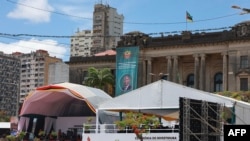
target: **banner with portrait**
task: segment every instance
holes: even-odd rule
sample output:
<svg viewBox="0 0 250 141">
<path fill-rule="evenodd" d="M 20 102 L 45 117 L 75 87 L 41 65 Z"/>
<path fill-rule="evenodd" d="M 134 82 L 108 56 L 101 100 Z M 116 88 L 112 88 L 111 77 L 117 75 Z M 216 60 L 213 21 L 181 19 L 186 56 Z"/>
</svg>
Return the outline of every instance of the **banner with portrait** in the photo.
<svg viewBox="0 0 250 141">
<path fill-rule="evenodd" d="M 116 48 L 116 53 L 117 51 L 116 58 L 116 96 L 118 96 L 127 92 L 133 90 L 137 88 L 137 82 L 138 64 L 139 48 L 138 46 L 134 46 L 132 47 L 124 47 Z"/>
</svg>

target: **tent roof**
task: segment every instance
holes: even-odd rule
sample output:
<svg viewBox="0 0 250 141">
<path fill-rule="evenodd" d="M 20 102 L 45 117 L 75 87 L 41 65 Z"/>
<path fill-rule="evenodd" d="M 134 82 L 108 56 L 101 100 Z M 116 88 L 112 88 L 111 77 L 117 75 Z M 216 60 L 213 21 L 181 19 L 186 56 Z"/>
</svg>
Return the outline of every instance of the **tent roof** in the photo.
<svg viewBox="0 0 250 141">
<path fill-rule="evenodd" d="M 96 56 L 101 56 L 112 55 L 116 55 L 116 51 L 112 50 L 106 50 L 106 51 L 95 54 L 93 55 Z"/>
<path fill-rule="evenodd" d="M 175 83 L 168 81 L 162 79 L 162 80 L 157 81 L 119 96 L 116 97 L 99 105 L 98 110 L 104 110 L 120 112 L 126 112 L 130 111 L 137 112 L 141 112 L 147 114 L 153 114 L 161 117 L 167 120 L 175 120 L 179 118 L 179 103 L 180 97 L 185 98 L 200 100 L 211 102 L 215 102 L 219 104 L 222 104 L 229 107 L 233 107 L 234 100 L 227 97 L 222 96 L 215 94 L 202 91 L 185 86 Z"/>
<path fill-rule="evenodd" d="M 20 115 L 32 114 L 36 114 L 50 116 L 72 116 L 82 115 L 86 109 L 90 109 L 94 112 L 100 103 L 104 102 L 104 101 L 112 99 L 113 98 L 103 91 L 99 89 L 77 84 L 65 82 L 61 83 L 39 87 L 34 91 L 33 91 L 28 95 L 24 101 L 23 106 L 22 106 Z"/>
<path fill-rule="evenodd" d="M 185 86 L 179 84 L 164 80 L 160 80 L 158 81 L 157 81 L 137 89 L 129 92 L 125 94 L 121 95 L 99 105 L 98 109 L 103 110 L 111 110 L 115 111 L 130 110 L 139 110 L 168 109 L 179 109 L 179 97 L 194 99 L 207 101 L 214 102 L 228 106 L 232 106 L 234 101 L 229 98 L 225 97 L 215 94 L 207 92 L 202 91 Z"/>
</svg>

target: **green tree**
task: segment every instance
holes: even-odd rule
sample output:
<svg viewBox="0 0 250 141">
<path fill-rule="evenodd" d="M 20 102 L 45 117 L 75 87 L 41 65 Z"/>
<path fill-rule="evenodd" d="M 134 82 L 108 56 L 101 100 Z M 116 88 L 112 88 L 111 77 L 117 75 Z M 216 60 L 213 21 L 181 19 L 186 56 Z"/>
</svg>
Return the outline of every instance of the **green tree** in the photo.
<svg viewBox="0 0 250 141">
<path fill-rule="evenodd" d="M 250 103 L 250 91 L 225 91 L 223 92 L 217 92 L 217 94 L 224 96 L 226 96 L 234 99 L 239 100 Z"/>
<path fill-rule="evenodd" d="M 10 120 L 10 116 L 7 115 L 5 111 L 1 110 L 0 111 L 0 122 L 9 122 Z"/>
<path fill-rule="evenodd" d="M 124 130 L 127 127 L 131 127 L 133 132 L 135 133 L 137 138 L 141 140 L 139 141 L 143 141 L 143 133 L 147 133 L 149 128 L 153 129 L 158 127 L 160 124 L 160 122 L 158 118 L 154 115 L 146 115 L 142 113 L 135 112 L 127 112 L 123 120 L 115 121 L 115 123 L 120 130 Z"/>
<path fill-rule="evenodd" d="M 108 87 L 109 85 L 113 86 L 114 84 L 114 78 L 113 74 L 112 74 L 110 69 L 108 68 L 97 69 L 93 67 L 90 67 L 88 70 L 87 76 L 83 83 L 84 85 L 97 88 L 104 90 L 106 92 L 108 92 Z"/>
</svg>

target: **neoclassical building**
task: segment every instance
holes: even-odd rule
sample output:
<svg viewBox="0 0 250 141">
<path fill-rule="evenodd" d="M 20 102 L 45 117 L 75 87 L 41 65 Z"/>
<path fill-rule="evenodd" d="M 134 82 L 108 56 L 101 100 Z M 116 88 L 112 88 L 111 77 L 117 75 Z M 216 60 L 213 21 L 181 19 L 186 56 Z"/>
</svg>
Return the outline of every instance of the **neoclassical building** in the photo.
<svg viewBox="0 0 250 141">
<path fill-rule="evenodd" d="M 163 34 L 158 37 L 152 37 L 149 35 L 139 32 L 131 32 L 124 35 L 118 43 L 117 48 L 132 46 L 138 46 L 140 50 L 139 56 L 138 75 L 138 87 L 148 84 L 159 79 L 163 73 L 167 80 L 184 85 L 209 92 L 228 91 L 242 91 L 249 90 L 250 86 L 250 67 L 249 63 L 250 59 L 250 22 L 242 22 L 229 28 L 214 32 L 184 31 L 179 34 L 173 34 L 165 36 Z M 99 57 L 95 56 L 96 57 L 71 57 L 68 63 L 70 67 L 70 82 L 75 83 L 82 83 L 87 72 L 88 67 L 92 66 L 98 68 L 108 67 L 112 69 L 115 75 L 116 57 L 114 56 L 103 56 Z"/>
</svg>

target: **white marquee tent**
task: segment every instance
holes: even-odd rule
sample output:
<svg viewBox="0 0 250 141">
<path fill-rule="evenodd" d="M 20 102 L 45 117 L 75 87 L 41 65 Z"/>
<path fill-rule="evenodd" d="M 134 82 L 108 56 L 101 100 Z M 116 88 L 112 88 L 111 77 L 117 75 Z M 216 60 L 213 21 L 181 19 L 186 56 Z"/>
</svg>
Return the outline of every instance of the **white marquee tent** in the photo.
<svg viewBox="0 0 250 141">
<path fill-rule="evenodd" d="M 233 107 L 235 104 L 236 123 L 250 123 L 250 118 L 246 118 L 250 116 L 250 104 L 245 102 L 240 101 L 230 98 L 226 97 L 216 94 L 202 91 L 185 86 L 179 84 L 164 80 L 159 80 L 157 81 L 127 93 L 114 98 L 99 105 L 98 110 L 121 111 L 119 112 L 126 111 L 132 111 L 130 110 L 138 111 L 150 114 L 152 113 L 157 114 L 170 120 L 178 117 L 179 106 L 179 101 L 180 97 L 199 100 L 221 104 L 227 107 Z"/>
</svg>

